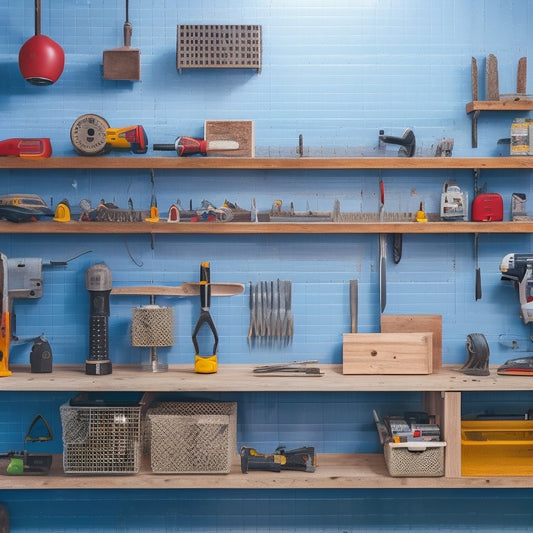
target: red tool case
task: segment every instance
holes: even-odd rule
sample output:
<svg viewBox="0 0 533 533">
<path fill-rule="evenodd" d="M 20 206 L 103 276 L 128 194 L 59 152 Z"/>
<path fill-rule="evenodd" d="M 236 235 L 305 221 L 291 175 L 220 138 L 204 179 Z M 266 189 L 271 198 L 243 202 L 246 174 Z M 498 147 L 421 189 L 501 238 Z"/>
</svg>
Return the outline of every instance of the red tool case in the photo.
<svg viewBox="0 0 533 533">
<path fill-rule="evenodd" d="M 503 221 L 503 200 L 500 194 L 494 193 L 482 193 L 475 197 L 472 203 L 472 221 Z"/>
</svg>

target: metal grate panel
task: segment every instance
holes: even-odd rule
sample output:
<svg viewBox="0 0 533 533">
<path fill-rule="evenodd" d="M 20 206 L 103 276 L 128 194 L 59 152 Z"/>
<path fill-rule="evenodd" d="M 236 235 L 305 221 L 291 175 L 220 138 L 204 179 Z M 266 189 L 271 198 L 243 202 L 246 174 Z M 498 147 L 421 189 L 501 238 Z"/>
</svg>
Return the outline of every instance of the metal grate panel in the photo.
<svg viewBox="0 0 533 533">
<path fill-rule="evenodd" d="M 262 42 L 262 33 L 260 25 L 177 25 L 177 69 L 189 68 L 247 68 L 261 70 Z"/>
</svg>

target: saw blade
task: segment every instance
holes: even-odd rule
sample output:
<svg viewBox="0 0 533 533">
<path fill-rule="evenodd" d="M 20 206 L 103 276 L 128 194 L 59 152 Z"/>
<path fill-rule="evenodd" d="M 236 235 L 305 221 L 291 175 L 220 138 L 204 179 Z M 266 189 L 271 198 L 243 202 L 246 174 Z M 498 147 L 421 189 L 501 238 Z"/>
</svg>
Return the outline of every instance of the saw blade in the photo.
<svg viewBox="0 0 533 533">
<path fill-rule="evenodd" d="M 76 119 L 71 128 L 70 135 L 71 141 L 74 148 L 77 153 L 84 156 L 89 156 L 102 155 L 108 152 L 110 148 L 106 143 L 107 136 L 106 131 L 110 127 L 107 121 L 99 115 L 91 114 L 85 114 Z"/>
</svg>

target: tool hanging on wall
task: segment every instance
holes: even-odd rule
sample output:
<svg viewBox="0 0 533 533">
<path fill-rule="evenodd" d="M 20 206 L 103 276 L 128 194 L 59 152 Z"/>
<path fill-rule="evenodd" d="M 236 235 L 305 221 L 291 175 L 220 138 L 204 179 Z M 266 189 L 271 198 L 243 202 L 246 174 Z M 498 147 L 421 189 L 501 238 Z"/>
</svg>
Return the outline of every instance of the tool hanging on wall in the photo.
<svg viewBox="0 0 533 533">
<path fill-rule="evenodd" d="M 382 314 L 385 309 L 387 301 L 387 281 L 386 277 L 387 249 L 387 235 L 384 233 L 380 233 L 378 238 L 379 256 L 379 284 L 380 306 L 380 313 Z M 384 212 L 385 192 L 384 185 L 380 170 L 379 177 L 380 196 L 379 213 L 380 223 L 382 223 L 384 218 Z"/>
<path fill-rule="evenodd" d="M 35 10 L 35 35 L 26 41 L 20 50 L 19 55 L 19 66 L 21 74 L 25 80 L 34 85 L 49 85 L 55 83 L 59 78 L 63 72 L 65 61 L 65 55 L 61 46 L 50 38 L 41 34 L 41 0 L 35 0 L 34 6 Z"/>
<path fill-rule="evenodd" d="M 294 330 L 294 318 L 292 310 L 292 282 L 279 280 L 275 281 L 261 281 L 255 284 L 250 282 L 250 325 L 248 335 L 249 348 L 276 347 L 280 348 L 286 346 L 292 342 Z"/>
<path fill-rule="evenodd" d="M 130 151 L 136 154 L 143 154 L 147 152 L 148 146 L 148 140 L 147 135 L 144 129 L 141 125 L 130 126 L 121 128 L 111 128 L 108 122 L 101 116 L 94 114 L 84 114 L 77 118 L 71 127 L 70 136 L 73 147 L 78 154 L 84 156 L 99 156 L 107 154 L 113 149 L 125 150 Z"/>
<path fill-rule="evenodd" d="M 12 374 L 8 367 L 10 346 L 11 342 L 19 339 L 16 335 L 16 322 L 14 308 L 14 299 L 40 299 L 43 294 L 43 283 L 42 274 L 43 258 L 9 258 L 0 252 L 0 288 L 1 292 L 0 325 L 0 377 Z M 32 372 L 51 372 L 51 353 L 48 343 L 45 338 L 41 335 L 42 345 L 34 344 L 34 350 L 32 366 Z M 65 266 L 71 261 L 91 251 L 86 251 L 66 261 L 47 261 L 44 265 L 57 266 Z M 31 340 L 38 341 L 34 336 Z"/>
<path fill-rule="evenodd" d="M 202 262 L 200 268 L 200 302 L 201 312 L 192 335 L 192 339 L 195 352 L 195 362 L 194 366 L 195 372 L 204 374 L 218 372 L 217 348 L 219 339 L 218 334 L 210 313 L 210 300 L 211 296 L 210 275 L 210 262 Z M 212 353 L 207 356 L 200 355 L 200 350 L 198 340 L 198 334 L 204 324 L 208 326 L 214 338 Z"/>
<path fill-rule="evenodd" d="M 140 50 L 131 48 L 132 26 L 129 20 L 129 0 L 126 0 L 125 6 L 126 10 L 126 17 L 123 29 L 124 39 L 124 46 L 103 52 L 103 78 L 109 80 L 116 80 L 137 81 L 141 81 Z"/>
</svg>

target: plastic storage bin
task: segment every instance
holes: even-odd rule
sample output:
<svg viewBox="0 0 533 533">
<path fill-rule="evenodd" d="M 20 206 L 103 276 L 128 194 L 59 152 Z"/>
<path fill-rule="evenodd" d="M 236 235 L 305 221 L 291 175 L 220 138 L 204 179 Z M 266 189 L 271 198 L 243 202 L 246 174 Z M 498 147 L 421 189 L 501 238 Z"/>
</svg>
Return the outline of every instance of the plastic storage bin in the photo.
<svg viewBox="0 0 533 533">
<path fill-rule="evenodd" d="M 462 470 L 462 476 L 533 476 L 533 420 L 475 420 L 471 421 L 462 421 L 462 444 L 461 448 Z"/>
<path fill-rule="evenodd" d="M 390 475 L 394 477 L 440 477 L 444 476 L 444 449 L 447 443 L 440 441 L 429 441 L 425 442 L 399 442 L 401 443 L 388 442 L 384 443 L 384 456 L 386 465 Z"/>
</svg>

